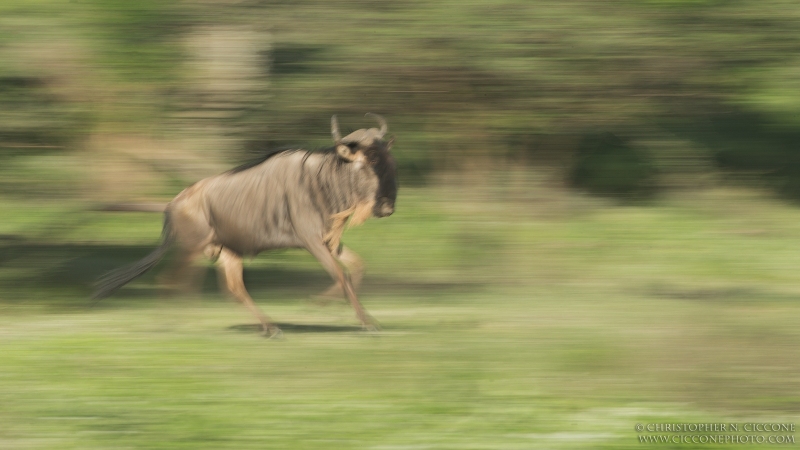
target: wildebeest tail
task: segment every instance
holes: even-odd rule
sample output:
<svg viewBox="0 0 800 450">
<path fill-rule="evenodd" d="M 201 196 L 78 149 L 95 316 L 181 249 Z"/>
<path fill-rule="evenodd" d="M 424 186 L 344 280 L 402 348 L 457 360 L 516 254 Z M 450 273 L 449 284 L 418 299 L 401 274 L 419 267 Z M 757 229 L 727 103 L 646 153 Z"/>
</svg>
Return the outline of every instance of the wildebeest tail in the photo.
<svg viewBox="0 0 800 450">
<path fill-rule="evenodd" d="M 160 245 L 148 255 L 134 264 L 117 269 L 102 276 L 95 284 L 96 289 L 92 297 L 93 300 L 98 301 L 109 296 L 126 284 L 142 275 L 156 265 L 164 256 L 173 240 L 169 211 L 165 211 L 164 222 L 162 233 L 162 241 Z"/>
</svg>

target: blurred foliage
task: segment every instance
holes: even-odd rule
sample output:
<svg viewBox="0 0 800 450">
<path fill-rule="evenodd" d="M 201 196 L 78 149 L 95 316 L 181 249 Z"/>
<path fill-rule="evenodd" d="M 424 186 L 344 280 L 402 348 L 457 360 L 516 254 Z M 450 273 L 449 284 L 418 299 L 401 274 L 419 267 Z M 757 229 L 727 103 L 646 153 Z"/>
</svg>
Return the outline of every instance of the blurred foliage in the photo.
<svg viewBox="0 0 800 450">
<path fill-rule="evenodd" d="M 190 23 L 189 11 L 176 0 L 139 0 L 132 2 L 121 0 L 88 0 L 77 8 L 83 8 L 81 29 L 90 42 L 96 43 L 97 62 L 113 72 L 125 81 L 144 82 L 150 84 L 173 80 L 179 80 L 181 75 L 179 62 L 183 56 L 182 49 L 177 45 L 177 39 L 188 30 Z"/>
<path fill-rule="evenodd" d="M 73 144 L 87 132 L 91 121 L 89 113 L 78 104 L 59 98 L 46 79 L 30 76 L 0 76 L 0 158 L 7 158 L 15 155 L 47 152 L 59 149 Z"/>
<path fill-rule="evenodd" d="M 49 0 L 10 0 L 0 5 L 0 54 L 6 71 L 14 69 L 27 79 L 42 79 L 58 73 L 59 89 L 70 94 L 57 108 L 37 106 L 4 110 L 8 128 L 47 142 L 86 132 L 83 118 L 68 113 L 77 102 L 96 119 L 96 130 L 177 137 L 206 136 L 222 159 L 284 145 L 319 146 L 329 144 L 328 119 L 337 113 L 344 128 L 365 127 L 364 111 L 383 113 L 399 139 L 396 149 L 404 182 L 425 182 L 433 172 L 471 167 L 463 161 L 508 154 L 520 136 L 576 136 L 573 146 L 559 146 L 543 159 L 573 161 L 582 166 L 563 166 L 565 179 L 578 170 L 589 170 L 598 178 L 615 178 L 621 169 L 606 161 L 590 170 L 592 159 L 564 157 L 578 152 L 579 138 L 609 131 L 625 139 L 662 139 L 648 151 L 656 164 L 671 146 L 685 146 L 711 156 L 719 168 L 757 170 L 788 196 L 800 196 L 796 141 L 800 124 L 800 60 L 795 49 L 800 48 L 800 4 L 786 0 L 746 1 L 548 1 L 492 0 L 423 2 L 417 0 L 328 2 L 307 0 L 297 2 L 196 0 L 189 1 Z M 57 40 L 60 64 L 46 50 Z M 653 189 L 667 186 L 657 175 Z"/>
<path fill-rule="evenodd" d="M 630 145 L 612 133 L 606 133 L 599 135 L 586 137 L 578 147 L 576 154 L 576 158 L 571 175 L 571 181 L 574 186 L 585 189 L 594 193 L 615 196 L 631 196 L 642 197 L 652 194 L 654 179 L 654 164 L 647 154 L 639 149 Z"/>
</svg>

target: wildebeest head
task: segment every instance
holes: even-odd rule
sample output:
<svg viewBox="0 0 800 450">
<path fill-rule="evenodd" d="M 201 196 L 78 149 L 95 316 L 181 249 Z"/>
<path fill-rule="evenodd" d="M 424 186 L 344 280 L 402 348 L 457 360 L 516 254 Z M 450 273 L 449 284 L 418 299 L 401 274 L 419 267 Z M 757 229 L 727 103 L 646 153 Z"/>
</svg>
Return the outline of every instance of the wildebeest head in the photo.
<svg viewBox="0 0 800 450">
<path fill-rule="evenodd" d="M 336 152 L 343 159 L 352 163 L 359 164 L 370 168 L 378 178 L 378 189 L 375 195 L 375 203 L 373 207 L 373 215 L 377 217 L 383 217 L 391 215 L 394 211 L 397 192 L 396 163 L 390 152 L 394 139 L 385 142 L 383 138 L 388 129 L 385 119 L 376 114 L 368 113 L 367 116 L 372 116 L 378 121 L 380 128 L 359 129 L 342 138 L 339 131 L 337 118 L 334 114 L 331 119 L 331 133 L 336 146 Z"/>
</svg>

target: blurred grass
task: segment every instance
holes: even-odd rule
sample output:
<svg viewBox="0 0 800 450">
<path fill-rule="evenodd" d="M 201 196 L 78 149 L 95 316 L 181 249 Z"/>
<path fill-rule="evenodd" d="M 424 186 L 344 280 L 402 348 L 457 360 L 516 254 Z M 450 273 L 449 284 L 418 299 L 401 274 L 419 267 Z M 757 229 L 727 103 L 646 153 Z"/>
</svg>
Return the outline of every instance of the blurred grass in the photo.
<svg viewBox="0 0 800 450">
<path fill-rule="evenodd" d="M 404 188 L 395 215 L 347 232 L 345 242 L 364 257 L 368 269 L 361 300 L 386 330 L 376 336 L 359 332 L 351 309 L 343 304 L 321 307 L 307 299 L 329 282 L 314 260 L 298 250 L 262 255 L 247 265 L 245 278 L 257 303 L 286 329 L 285 341 L 265 341 L 244 308 L 222 300 L 211 272 L 199 297 L 159 298 L 151 274 L 93 308 L 88 308 L 89 283 L 98 273 L 145 255 L 155 244 L 161 224 L 158 214 L 81 213 L 77 204 L 40 207 L 35 217 L 19 203 L 5 202 L 0 274 L 0 437 L 1 448 L 378 448 L 640 448 L 634 423 L 775 421 L 796 423 L 800 409 L 798 303 L 800 212 L 758 192 L 716 188 L 668 197 L 650 206 L 623 206 L 532 186 L 528 193 L 543 200 L 517 203 L 505 192 L 484 188 Z"/>
</svg>

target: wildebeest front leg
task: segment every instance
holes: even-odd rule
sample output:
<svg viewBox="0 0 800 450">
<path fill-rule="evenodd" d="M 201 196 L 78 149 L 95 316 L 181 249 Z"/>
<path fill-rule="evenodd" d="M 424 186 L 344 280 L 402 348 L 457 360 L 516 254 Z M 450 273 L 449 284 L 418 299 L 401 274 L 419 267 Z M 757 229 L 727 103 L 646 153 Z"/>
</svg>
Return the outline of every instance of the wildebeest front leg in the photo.
<svg viewBox="0 0 800 450">
<path fill-rule="evenodd" d="M 218 257 L 217 262 L 220 278 L 224 279 L 224 283 L 228 290 L 235 298 L 241 302 L 258 318 L 261 323 L 264 335 L 271 337 L 279 336 L 281 332 L 277 326 L 271 323 L 268 317 L 255 304 L 246 289 L 243 280 L 243 265 L 241 256 L 226 248 L 222 248 Z"/>
<path fill-rule="evenodd" d="M 321 241 L 317 242 L 312 242 L 307 245 L 307 249 L 322 265 L 337 284 L 342 286 L 345 296 L 350 302 L 364 328 L 376 331 L 379 327 L 376 321 L 368 315 L 359 301 L 351 283 L 336 259 L 325 244 Z"/>
<path fill-rule="evenodd" d="M 340 251 L 337 249 L 334 255 L 339 262 L 346 268 L 349 274 L 351 283 L 355 291 L 358 292 L 364 273 L 364 267 L 362 259 L 353 251 L 347 247 L 342 246 Z M 344 298 L 344 290 L 342 284 L 335 280 L 333 285 L 316 297 L 324 301 L 329 301 L 335 299 L 340 299 Z"/>
</svg>

